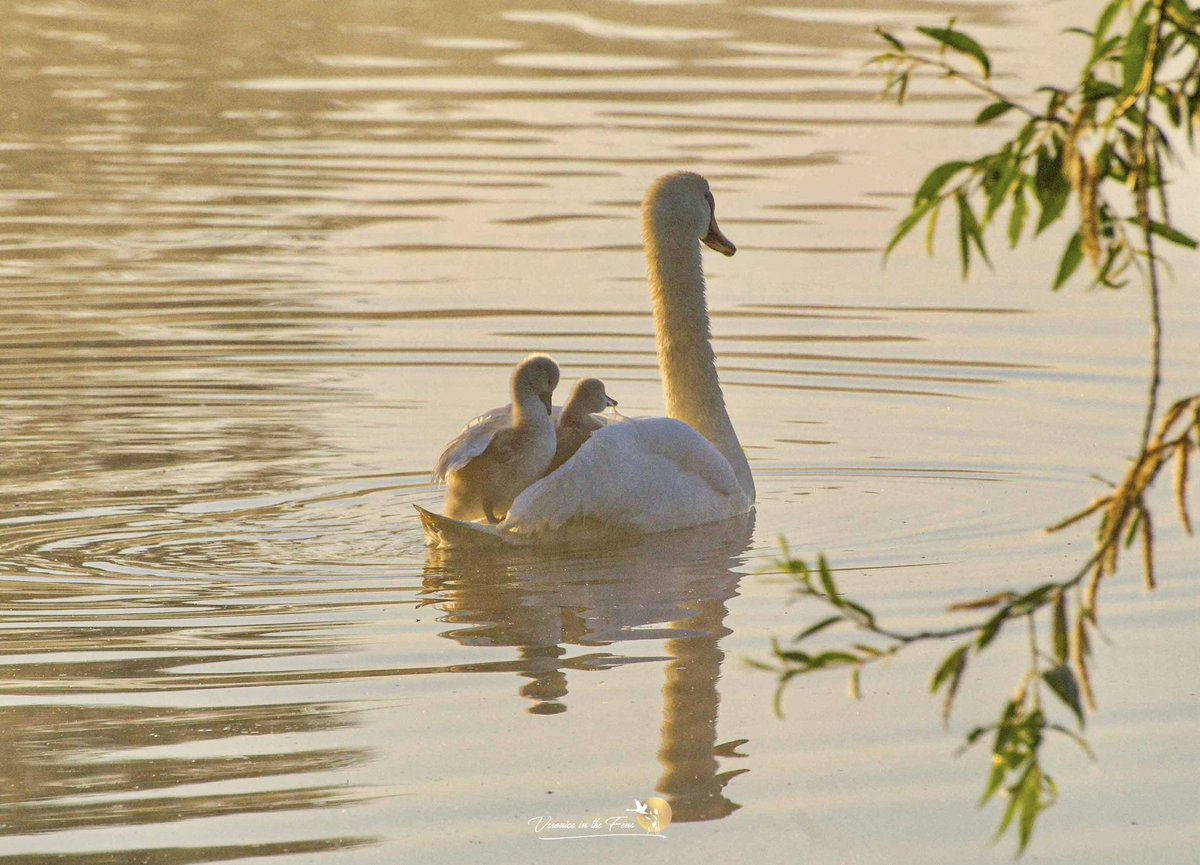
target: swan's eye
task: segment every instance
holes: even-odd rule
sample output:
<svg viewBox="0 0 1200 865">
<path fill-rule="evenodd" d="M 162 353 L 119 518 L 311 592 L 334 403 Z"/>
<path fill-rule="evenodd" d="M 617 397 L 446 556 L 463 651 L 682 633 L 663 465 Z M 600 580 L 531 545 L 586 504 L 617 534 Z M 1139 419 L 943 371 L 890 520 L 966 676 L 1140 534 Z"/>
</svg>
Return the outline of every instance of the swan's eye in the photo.
<svg viewBox="0 0 1200 865">
<path fill-rule="evenodd" d="M 710 208 L 710 212 L 713 217 L 715 217 L 715 201 L 713 196 L 710 191 L 706 191 L 704 195 L 707 202 Z"/>
</svg>

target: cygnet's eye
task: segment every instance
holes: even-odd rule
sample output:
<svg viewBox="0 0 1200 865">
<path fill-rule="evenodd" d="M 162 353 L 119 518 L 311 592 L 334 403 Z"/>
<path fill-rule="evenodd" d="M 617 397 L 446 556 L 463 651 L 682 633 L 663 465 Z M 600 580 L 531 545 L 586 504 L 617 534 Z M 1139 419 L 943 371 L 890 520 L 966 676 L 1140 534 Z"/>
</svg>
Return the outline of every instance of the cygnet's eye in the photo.
<svg viewBox="0 0 1200 865">
<path fill-rule="evenodd" d="M 707 202 L 710 208 L 710 214 L 715 218 L 715 200 L 711 192 L 712 191 L 706 191 L 704 195 Z"/>
</svg>

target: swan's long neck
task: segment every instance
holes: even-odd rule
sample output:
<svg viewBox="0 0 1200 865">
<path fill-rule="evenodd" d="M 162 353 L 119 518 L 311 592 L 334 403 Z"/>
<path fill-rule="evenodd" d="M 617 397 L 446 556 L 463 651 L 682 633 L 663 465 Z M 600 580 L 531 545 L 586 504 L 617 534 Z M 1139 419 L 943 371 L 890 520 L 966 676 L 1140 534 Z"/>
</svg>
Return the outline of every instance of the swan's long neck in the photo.
<svg viewBox="0 0 1200 865">
<path fill-rule="evenodd" d="M 554 425 L 553 421 L 546 409 L 545 405 L 535 392 L 519 386 L 514 386 L 512 394 L 513 402 L 513 426 L 536 429 L 540 431 L 553 431 Z"/>
<path fill-rule="evenodd" d="M 751 471 L 727 411 L 718 378 L 705 297 L 705 286 L 699 242 L 670 231 L 671 226 L 660 226 L 651 221 L 646 226 L 646 247 L 659 361 L 668 416 L 686 423 L 710 441 L 728 460 L 743 491 L 753 502 L 755 490 Z"/>
</svg>

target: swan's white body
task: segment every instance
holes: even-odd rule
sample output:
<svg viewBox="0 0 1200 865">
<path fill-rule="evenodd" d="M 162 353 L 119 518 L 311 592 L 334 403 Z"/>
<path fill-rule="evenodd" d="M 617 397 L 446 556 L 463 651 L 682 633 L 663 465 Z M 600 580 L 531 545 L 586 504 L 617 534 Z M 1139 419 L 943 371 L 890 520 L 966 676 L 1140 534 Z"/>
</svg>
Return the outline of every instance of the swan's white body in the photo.
<svg viewBox="0 0 1200 865">
<path fill-rule="evenodd" d="M 735 247 L 718 230 L 707 182 L 696 174 L 678 173 L 661 178 L 649 191 L 642 212 L 659 362 L 668 413 L 668 418 L 619 419 L 596 431 L 570 460 L 526 489 L 513 501 L 506 518 L 494 527 L 460 523 L 420 509 L 431 544 L 454 546 L 487 540 L 526 544 L 578 539 L 593 534 L 660 532 L 728 519 L 751 511 L 756 493 L 750 469 L 726 410 L 712 351 L 699 241 L 732 256 Z M 507 406 L 476 418 L 445 451 L 434 476 L 449 474 L 457 463 L 486 448 L 492 434 L 504 425 Z"/>
</svg>

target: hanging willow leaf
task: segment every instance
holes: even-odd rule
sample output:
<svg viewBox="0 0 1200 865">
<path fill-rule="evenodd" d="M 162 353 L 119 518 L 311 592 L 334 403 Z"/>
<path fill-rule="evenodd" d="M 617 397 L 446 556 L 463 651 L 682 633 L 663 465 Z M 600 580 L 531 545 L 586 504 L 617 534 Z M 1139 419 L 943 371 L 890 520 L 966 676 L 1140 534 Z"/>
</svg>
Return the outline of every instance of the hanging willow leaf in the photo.
<svg viewBox="0 0 1200 865">
<path fill-rule="evenodd" d="M 885 259 L 899 243 L 926 215 L 934 205 L 934 200 L 927 200 L 919 205 L 915 206 L 912 212 L 900 222 L 885 250 Z"/>
<path fill-rule="evenodd" d="M 1072 190 L 1069 182 L 1063 174 L 1062 157 L 1061 151 L 1052 152 L 1044 147 L 1037 152 L 1034 191 L 1041 208 L 1041 213 L 1035 231 L 1036 236 L 1060 217 L 1068 202 Z"/>
<path fill-rule="evenodd" d="M 935 672 L 930 683 L 930 693 L 936 693 L 945 681 L 955 674 L 955 670 L 960 670 L 965 666 L 967 653 L 970 644 L 963 644 L 950 653 Z"/>
<path fill-rule="evenodd" d="M 1025 223 L 1028 207 L 1025 192 L 1025 177 L 1022 176 L 1017 182 L 1012 198 L 1012 207 L 1008 225 L 1008 238 L 1011 248 L 1015 249 L 1020 239 Z"/>
<path fill-rule="evenodd" d="M 957 173 L 971 165 L 968 161 L 953 160 L 940 164 L 929 172 L 918 189 L 914 196 L 914 206 L 920 205 L 936 197 L 945 184 Z"/>
<path fill-rule="evenodd" d="M 1014 108 L 1014 104 L 1004 100 L 999 100 L 990 104 L 980 111 L 973 122 L 977 125 L 983 125 L 1003 115 Z"/>
<path fill-rule="evenodd" d="M 1149 220 L 1148 225 L 1151 232 L 1171 242 L 1194 250 L 1200 245 L 1197 240 L 1167 224 L 1153 220 Z"/>
<path fill-rule="evenodd" d="M 1140 507 L 1141 521 L 1141 534 L 1144 576 L 1144 585 L 1147 590 L 1152 590 L 1156 588 L 1154 565 L 1153 547 L 1154 537 L 1150 513 L 1145 507 Z"/>
<path fill-rule="evenodd" d="M 989 77 L 991 69 L 990 60 L 987 54 L 978 42 L 964 33 L 948 28 L 921 27 L 916 27 L 918 31 L 952 49 L 970 57 L 978 63 L 985 79 Z"/>
<path fill-rule="evenodd" d="M 1052 618 L 1052 642 L 1056 658 L 1060 663 L 1065 663 L 1068 657 L 1068 642 L 1066 604 L 1065 594 L 1062 588 L 1058 588 L 1054 594 Z"/>
<path fill-rule="evenodd" d="M 1053 290 L 1058 290 L 1071 276 L 1082 260 L 1083 254 L 1083 243 L 1081 235 L 1077 230 L 1072 236 L 1065 248 L 1053 285 Z"/>
<path fill-rule="evenodd" d="M 1081 610 L 1077 616 L 1072 636 L 1071 646 L 1072 664 L 1087 708 L 1094 712 L 1096 708 L 1095 696 L 1090 679 L 1090 674 L 1087 663 L 1087 659 L 1090 654 L 1090 643 L 1087 633 L 1087 615 Z"/>
<path fill-rule="evenodd" d="M 1039 765 L 1035 761 L 1030 772 L 1023 784 L 1019 794 L 1020 816 L 1018 823 L 1018 857 L 1025 850 L 1031 837 L 1036 821 L 1043 806 L 1041 800 L 1041 795 L 1043 780 L 1050 780 L 1044 777 Z"/>
<path fill-rule="evenodd" d="M 904 44 L 892 34 L 881 27 L 875 27 L 875 33 L 890 44 L 894 48 L 898 51 L 904 52 L 905 48 Z"/>
<path fill-rule="evenodd" d="M 987 646 L 996 636 L 1007 619 L 1008 611 L 1003 609 L 986 622 L 980 629 L 979 635 L 976 640 L 976 646 L 977 650 L 981 650 Z"/>
<path fill-rule="evenodd" d="M 1100 47 L 1103 43 L 1108 30 L 1120 9 L 1125 6 L 1128 0 L 1110 0 L 1098 19 L 1097 25 L 1093 35 L 1093 52 L 1092 61 L 1094 62 L 1100 52 Z"/>
<path fill-rule="evenodd" d="M 819 621 L 798 634 L 792 641 L 796 643 L 833 625 L 844 620 L 844 617 L 840 615 L 835 615 Z"/>
<path fill-rule="evenodd" d="M 840 605 L 837 589 L 831 572 L 823 556 L 819 561 L 819 576 L 823 587 L 830 601 L 836 605 Z"/>
<path fill-rule="evenodd" d="M 1186 499 L 1190 450 L 1193 446 L 1189 439 L 1184 438 L 1176 448 L 1176 469 L 1174 477 L 1174 496 L 1180 520 L 1187 534 L 1192 535 L 1192 527 Z"/>
<path fill-rule="evenodd" d="M 1151 31 L 1149 12 L 1153 4 L 1148 2 L 1143 6 L 1126 39 L 1124 55 L 1122 61 L 1122 91 L 1127 95 L 1132 95 L 1138 90 L 1143 78 L 1149 46 Z"/>
<path fill-rule="evenodd" d="M 1071 668 L 1064 664 L 1060 664 L 1042 675 L 1042 679 L 1046 682 L 1052 692 L 1062 700 L 1072 711 L 1075 715 L 1080 727 L 1084 726 L 1085 720 L 1080 699 L 1080 689 Z"/>
<path fill-rule="evenodd" d="M 1183 0 L 1167 0 L 1166 10 L 1172 19 L 1177 25 L 1186 31 L 1196 26 L 1196 18 L 1194 13 Z"/>
</svg>

